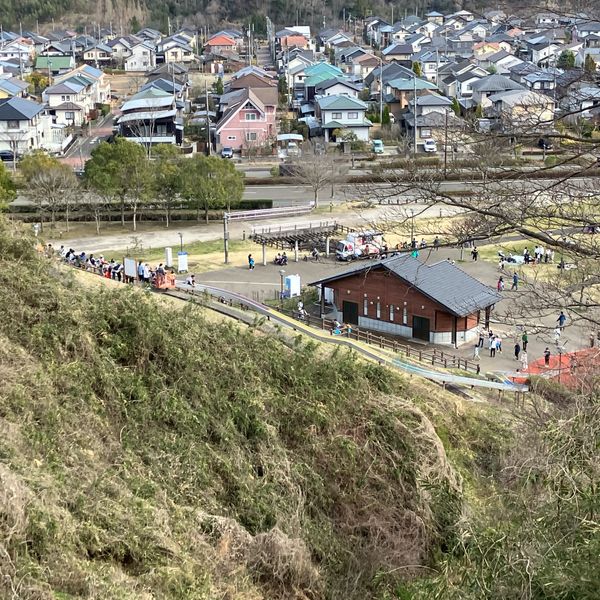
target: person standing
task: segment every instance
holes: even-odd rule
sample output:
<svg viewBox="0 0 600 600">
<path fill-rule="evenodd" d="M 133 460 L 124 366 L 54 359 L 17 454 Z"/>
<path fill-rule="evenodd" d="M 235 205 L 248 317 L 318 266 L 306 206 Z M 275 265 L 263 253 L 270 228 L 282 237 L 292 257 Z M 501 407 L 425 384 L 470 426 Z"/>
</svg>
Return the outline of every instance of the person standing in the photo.
<svg viewBox="0 0 600 600">
<path fill-rule="evenodd" d="M 526 329 L 523 333 L 521 340 L 522 342 L 522 351 L 525 352 L 526 352 L 528 343 L 528 335 Z"/>
<path fill-rule="evenodd" d="M 504 281 L 502 276 L 500 276 L 497 283 L 497 291 L 500 292 L 504 291 L 505 286 Z"/>
<path fill-rule="evenodd" d="M 521 354 L 521 365 L 522 371 L 527 371 L 528 369 L 528 357 L 527 353 L 524 349 Z"/>
<path fill-rule="evenodd" d="M 560 327 L 556 327 L 554 331 L 554 340 L 556 344 L 558 344 L 560 340 L 561 335 L 561 331 Z"/>
<path fill-rule="evenodd" d="M 501 353 L 502 353 L 502 338 L 498 335 L 497 337 L 496 335 L 495 342 L 496 350 Z"/>
<path fill-rule="evenodd" d="M 550 351 L 548 347 L 546 347 L 544 351 L 544 363 L 546 367 L 548 367 L 550 363 L 551 352 Z"/>
<path fill-rule="evenodd" d="M 496 342 L 495 337 L 491 337 L 489 341 L 489 347 L 490 357 L 495 357 L 496 353 Z"/>
<path fill-rule="evenodd" d="M 519 356 L 521 352 L 521 347 L 518 341 L 516 341 L 514 348 L 515 360 L 519 361 Z"/>
<path fill-rule="evenodd" d="M 253 268 L 253 259 L 252 254 L 249 254 L 247 258 L 248 262 L 248 266 L 249 270 L 252 270 Z"/>
<path fill-rule="evenodd" d="M 484 331 L 481 327 L 479 330 L 479 337 L 477 346 L 483 348 L 484 344 Z"/>
<path fill-rule="evenodd" d="M 513 274 L 512 278 L 512 282 L 511 289 L 512 290 L 518 291 L 518 286 L 519 278 L 517 273 L 516 270 Z"/>
<path fill-rule="evenodd" d="M 436 251 L 439 250 L 440 242 L 438 236 L 435 236 L 433 243 L 433 246 Z"/>
<path fill-rule="evenodd" d="M 561 330 L 561 332 L 564 328 L 565 323 L 567 319 L 567 318 L 563 311 L 560 311 L 559 317 L 558 317 L 557 321 L 558 325 Z"/>
<path fill-rule="evenodd" d="M 480 353 L 479 349 L 480 347 L 478 343 L 476 346 L 475 344 L 473 358 L 475 360 L 480 360 Z"/>
<path fill-rule="evenodd" d="M 144 265 L 142 261 L 140 261 L 139 265 L 138 263 L 137 272 L 139 281 L 142 282 L 144 281 Z"/>
</svg>

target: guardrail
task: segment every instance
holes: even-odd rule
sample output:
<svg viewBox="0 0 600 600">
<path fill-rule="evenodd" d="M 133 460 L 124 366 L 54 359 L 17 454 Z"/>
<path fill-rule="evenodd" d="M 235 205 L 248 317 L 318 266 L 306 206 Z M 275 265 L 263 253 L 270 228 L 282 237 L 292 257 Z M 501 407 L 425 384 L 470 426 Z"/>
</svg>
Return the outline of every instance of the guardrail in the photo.
<svg viewBox="0 0 600 600">
<path fill-rule="evenodd" d="M 223 214 L 225 218 L 230 221 L 243 220 L 251 220 L 267 218 L 275 218 L 285 216 L 292 216 L 309 213 L 313 210 L 314 206 L 312 202 L 311 204 L 267 209 L 261 209 L 241 211 L 237 211 Z"/>
</svg>

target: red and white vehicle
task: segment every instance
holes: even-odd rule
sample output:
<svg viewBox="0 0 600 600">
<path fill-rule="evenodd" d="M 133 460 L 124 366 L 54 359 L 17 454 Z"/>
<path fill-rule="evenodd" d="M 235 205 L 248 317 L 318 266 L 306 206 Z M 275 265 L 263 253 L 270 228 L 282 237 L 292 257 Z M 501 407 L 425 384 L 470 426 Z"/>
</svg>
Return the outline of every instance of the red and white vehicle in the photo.
<svg viewBox="0 0 600 600">
<path fill-rule="evenodd" d="M 336 247 L 336 259 L 342 261 L 347 261 L 375 256 L 381 254 L 384 242 L 383 241 L 383 233 L 374 231 L 365 231 L 361 232 L 352 232 L 348 234 L 345 240 L 340 240 Z"/>
</svg>

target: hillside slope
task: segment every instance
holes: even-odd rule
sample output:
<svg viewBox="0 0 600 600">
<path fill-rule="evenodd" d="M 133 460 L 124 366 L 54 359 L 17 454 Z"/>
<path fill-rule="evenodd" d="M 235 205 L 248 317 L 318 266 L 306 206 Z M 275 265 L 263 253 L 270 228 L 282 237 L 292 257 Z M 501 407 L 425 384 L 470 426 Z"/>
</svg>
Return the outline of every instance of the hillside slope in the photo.
<svg viewBox="0 0 600 600">
<path fill-rule="evenodd" d="M 194 306 L 178 312 L 157 304 L 153 296 L 131 290 L 83 289 L 66 273 L 33 254 L 30 240 L 23 239 L 0 221 L 0 309 L 7 317 L 0 322 L 0 367 L 4 383 L 0 395 L 0 598 L 376 598 L 381 580 L 407 579 L 455 539 L 454 525 L 461 513 L 461 485 L 428 418 L 412 403 L 408 385 L 342 351 L 326 356 L 300 340 L 293 349 L 250 329 L 205 321 Z"/>
</svg>

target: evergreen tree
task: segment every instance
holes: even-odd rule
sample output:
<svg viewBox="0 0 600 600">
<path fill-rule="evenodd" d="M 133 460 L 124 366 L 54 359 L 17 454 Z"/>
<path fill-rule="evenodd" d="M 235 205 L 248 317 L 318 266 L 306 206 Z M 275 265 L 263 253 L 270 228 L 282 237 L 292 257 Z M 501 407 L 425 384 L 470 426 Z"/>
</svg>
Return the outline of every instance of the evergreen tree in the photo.
<svg viewBox="0 0 600 600">
<path fill-rule="evenodd" d="M 584 66 L 584 68 L 585 72 L 590 73 L 596 73 L 597 67 L 596 63 L 591 55 L 587 54 L 585 59 Z"/>
<path fill-rule="evenodd" d="M 460 116 L 461 108 L 460 110 L 460 105 L 456 97 L 452 97 L 452 103 L 451 107 L 454 112 L 457 116 Z"/>
<path fill-rule="evenodd" d="M 412 65 L 412 69 L 415 74 L 417 77 L 421 77 L 422 75 L 422 70 L 421 63 L 419 62 L 413 62 Z"/>
<path fill-rule="evenodd" d="M 575 65 L 575 56 L 573 52 L 568 50 L 564 50 L 560 55 L 557 62 L 557 67 L 561 69 L 572 69 Z"/>
</svg>

